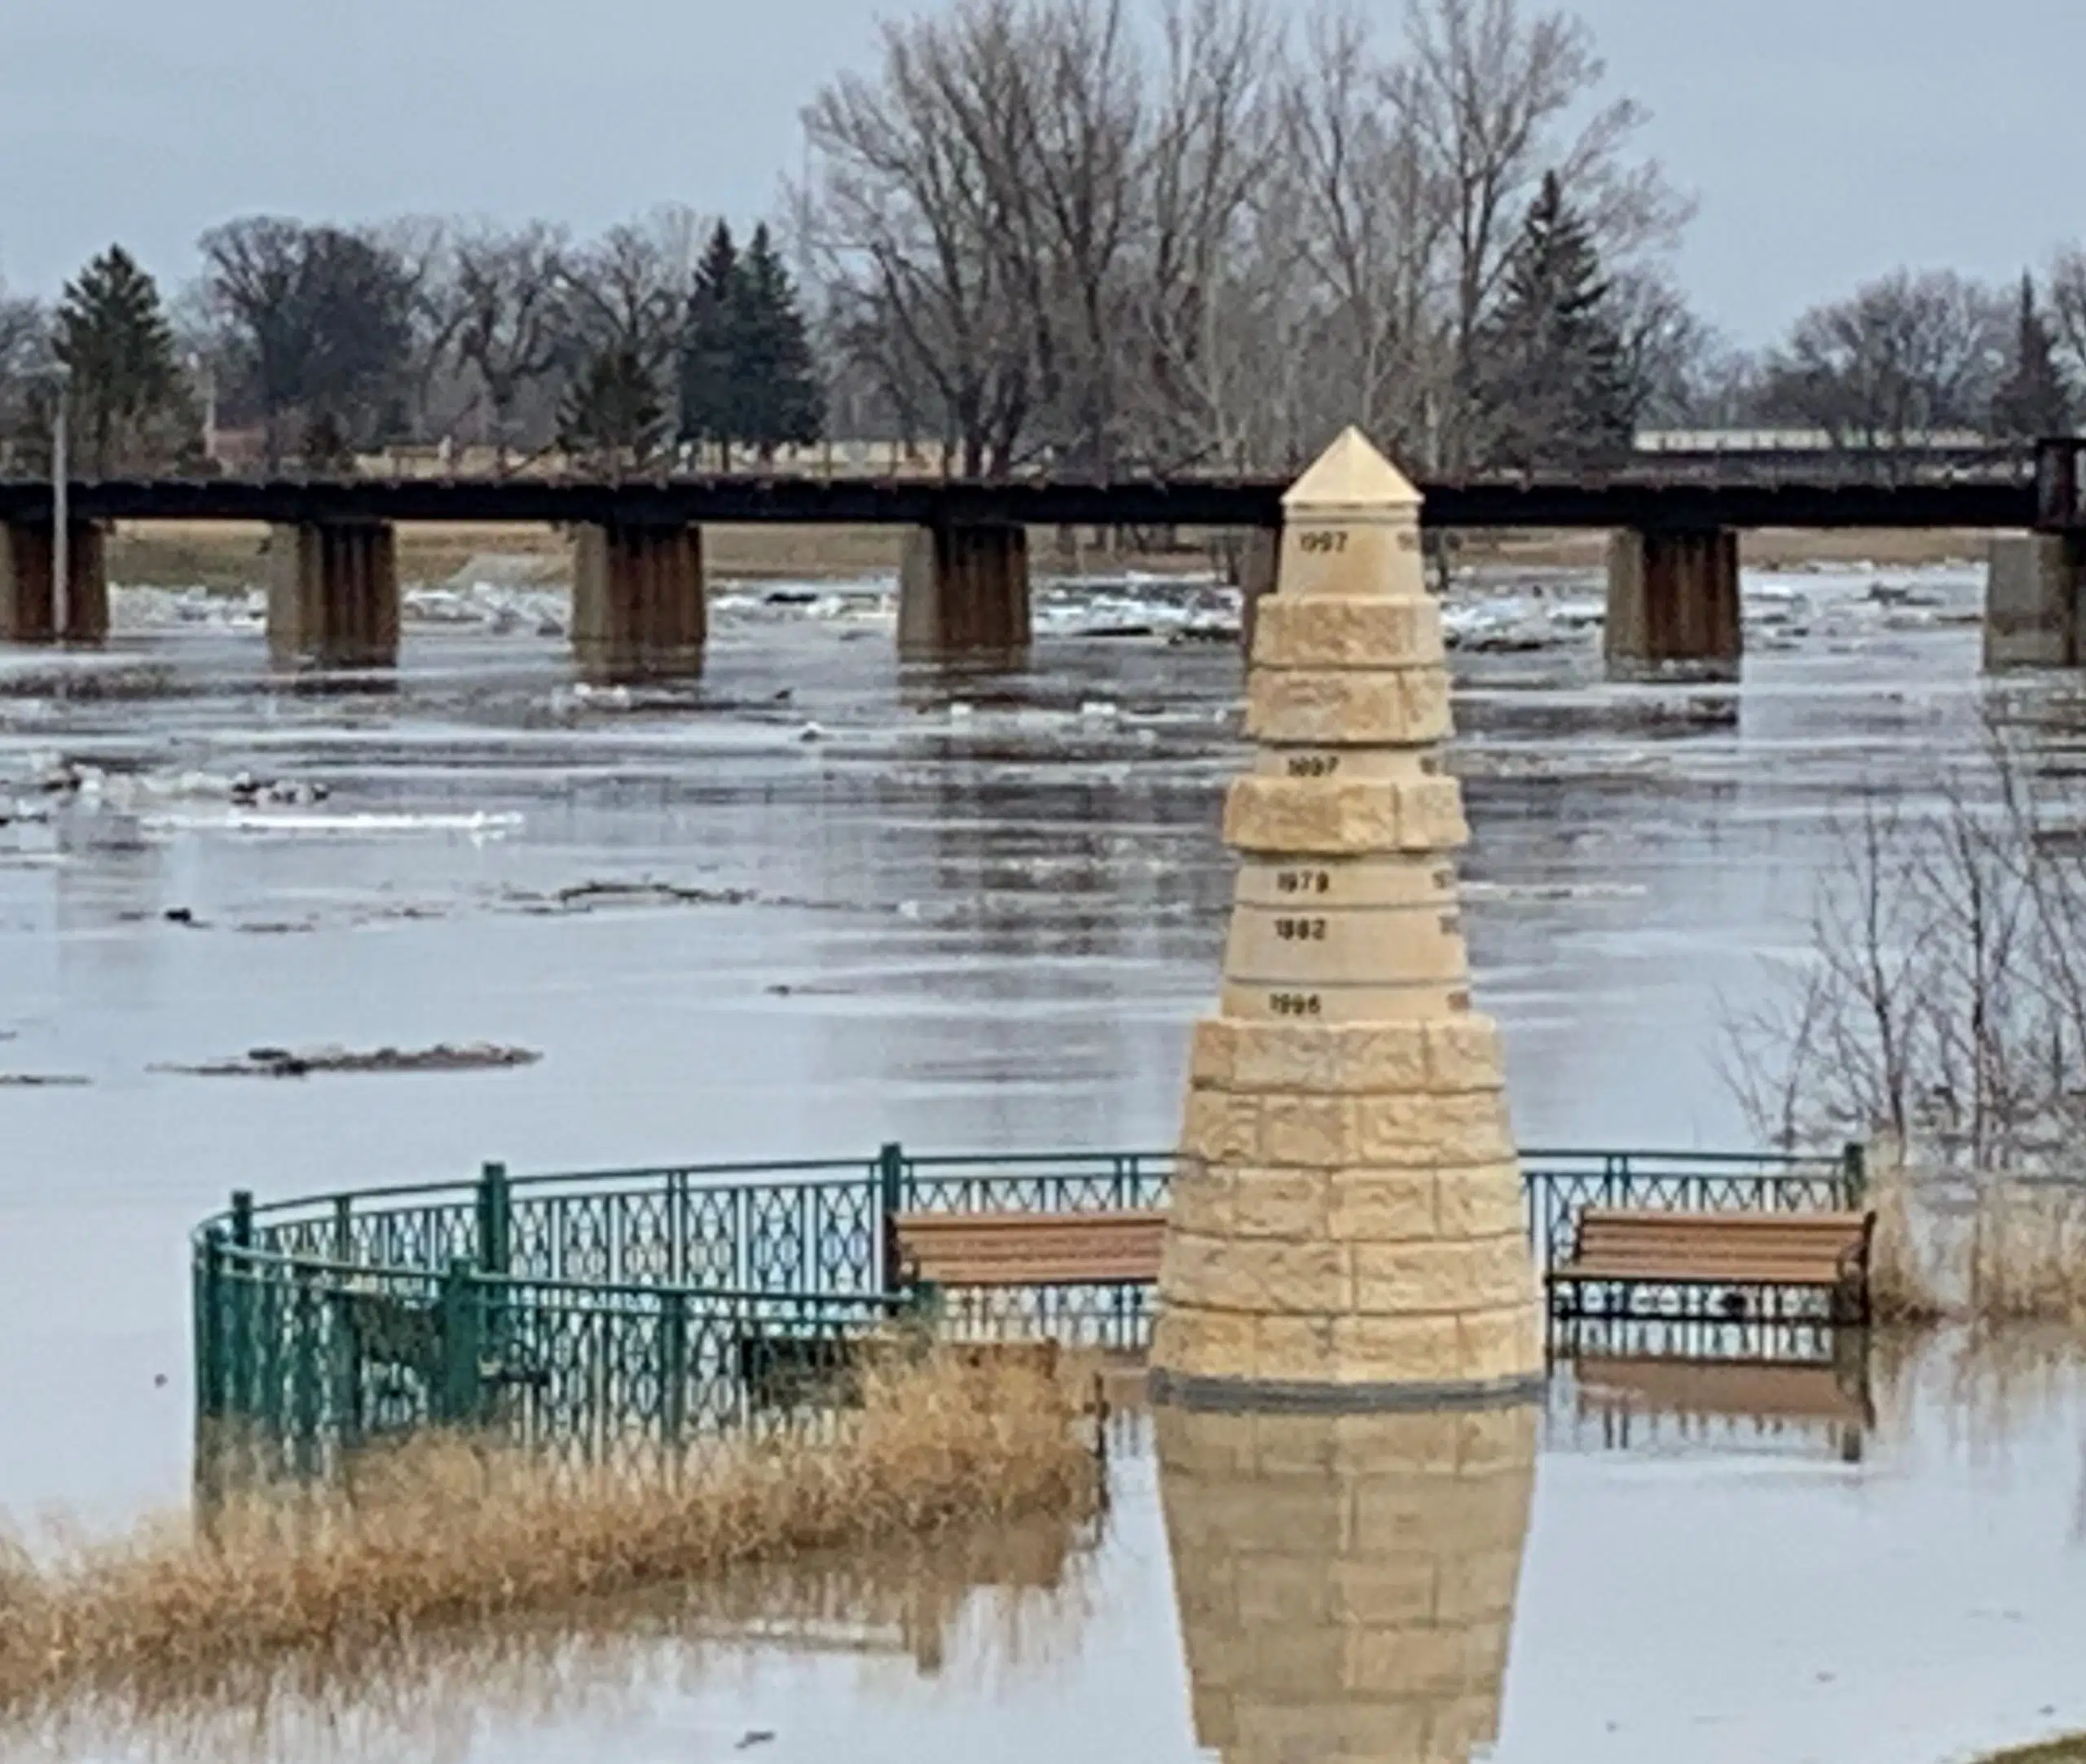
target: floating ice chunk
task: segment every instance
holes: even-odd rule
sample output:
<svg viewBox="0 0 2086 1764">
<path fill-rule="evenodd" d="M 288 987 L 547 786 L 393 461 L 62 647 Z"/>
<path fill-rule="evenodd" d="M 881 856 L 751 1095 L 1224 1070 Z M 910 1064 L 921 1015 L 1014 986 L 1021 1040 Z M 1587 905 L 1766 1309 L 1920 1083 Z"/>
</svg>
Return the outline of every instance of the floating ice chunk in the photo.
<svg viewBox="0 0 2086 1764">
<path fill-rule="evenodd" d="M 464 834 L 475 838 L 501 838 L 524 825 L 524 816 L 512 812 L 479 812 L 467 813 L 357 812 L 341 813 L 295 812 L 235 807 L 219 816 L 165 814 L 141 817 L 140 825 L 149 831 L 168 833 L 213 832 L 293 837 L 381 837 L 434 833 Z"/>
</svg>

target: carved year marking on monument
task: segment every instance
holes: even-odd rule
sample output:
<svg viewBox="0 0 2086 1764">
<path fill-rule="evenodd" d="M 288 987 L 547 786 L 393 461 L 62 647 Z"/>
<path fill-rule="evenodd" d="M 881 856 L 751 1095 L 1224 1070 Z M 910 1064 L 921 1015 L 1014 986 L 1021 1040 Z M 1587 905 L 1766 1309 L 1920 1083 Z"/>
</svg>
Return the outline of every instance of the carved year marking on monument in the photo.
<svg viewBox="0 0 2086 1764">
<path fill-rule="evenodd" d="M 1277 919 L 1275 927 L 1278 938 L 1286 941 L 1322 942 L 1327 939 L 1328 922 L 1322 917 L 1311 918 L 1282 917 Z"/>
<path fill-rule="evenodd" d="M 1306 554 L 1333 554 L 1344 552 L 1347 548 L 1349 535 L 1345 530 L 1304 531 L 1299 536 L 1299 548 Z"/>
<path fill-rule="evenodd" d="M 1320 1015 L 1322 1012 L 1322 1001 L 1318 994 L 1274 993 L 1270 997 L 1270 1010 L 1278 1016 L 1305 1017 Z"/>
<path fill-rule="evenodd" d="M 1323 755 L 1305 755 L 1289 758 L 1287 765 L 1287 775 L 1293 778 L 1323 778 L 1333 776 L 1339 770 L 1340 762 L 1338 756 Z"/>
<path fill-rule="evenodd" d="M 1330 874 L 1322 869 L 1283 870 L 1277 875 L 1277 889 L 1283 894 L 1325 895 L 1330 891 Z"/>
</svg>

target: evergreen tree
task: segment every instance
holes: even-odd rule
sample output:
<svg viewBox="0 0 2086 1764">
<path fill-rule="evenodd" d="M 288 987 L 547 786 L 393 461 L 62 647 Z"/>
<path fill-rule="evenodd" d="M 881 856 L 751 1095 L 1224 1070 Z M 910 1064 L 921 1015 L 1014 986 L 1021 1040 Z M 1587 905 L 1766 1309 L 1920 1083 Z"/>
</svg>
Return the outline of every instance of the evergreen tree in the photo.
<svg viewBox="0 0 2086 1764">
<path fill-rule="evenodd" d="M 57 315 L 55 352 L 71 370 L 71 398 L 82 461 L 97 476 L 162 461 L 183 451 L 191 439 L 192 415 L 156 283 L 121 246 L 115 246 L 92 261 L 65 288 Z"/>
<path fill-rule="evenodd" d="M 720 450 L 723 464 L 728 470 L 738 396 L 735 337 L 744 279 L 739 253 L 728 224 L 720 221 L 698 266 L 688 305 L 680 360 L 680 440 L 699 446 L 714 442 Z"/>
<path fill-rule="evenodd" d="M 651 374 L 636 346 L 624 345 L 601 347 L 586 357 L 564 399 L 559 412 L 559 444 L 570 455 L 613 472 L 624 464 L 645 464 L 664 438 L 667 419 Z"/>
<path fill-rule="evenodd" d="M 733 433 L 769 460 L 781 445 L 808 444 L 820 439 L 823 425 L 823 403 L 808 331 L 794 285 L 765 225 L 757 227 L 739 267 L 732 329 Z"/>
<path fill-rule="evenodd" d="M 1613 309 L 1612 289 L 1585 222 L 1565 200 L 1557 175 L 1547 173 L 1509 262 L 1503 290 L 1480 340 L 1476 393 L 1487 463 L 1529 468 L 1589 464 L 1621 457 L 1632 444 L 1635 401 Z"/>
<path fill-rule="evenodd" d="M 1994 395 L 1991 421 L 1994 433 L 2001 437 L 2034 439 L 2070 433 L 2075 413 L 2072 391 L 2057 359 L 2054 337 L 2039 307 L 2032 275 L 2023 274 L 2021 287 L 2013 372 Z"/>
</svg>

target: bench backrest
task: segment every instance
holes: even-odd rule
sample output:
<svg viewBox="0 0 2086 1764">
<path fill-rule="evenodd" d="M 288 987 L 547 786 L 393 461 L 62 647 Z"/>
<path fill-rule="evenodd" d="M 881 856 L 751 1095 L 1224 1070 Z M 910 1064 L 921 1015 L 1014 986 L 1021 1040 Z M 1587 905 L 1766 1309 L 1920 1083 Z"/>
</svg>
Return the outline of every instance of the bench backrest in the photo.
<svg viewBox="0 0 2086 1764">
<path fill-rule="evenodd" d="M 1154 1210 L 1054 1215 L 913 1213 L 897 1215 L 891 1222 L 901 1276 L 945 1286 L 1044 1286 L 1151 1282 L 1156 1279 L 1165 1221 L 1164 1212 Z"/>
<path fill-rule="evenodd" d="M 1580 1214 L 1573 1264 L 1607 1270 L 1709 1278 L 1722 1274 L 1735 1281 L 1828 1282 L 1858 1274 L 1865 1269 L 1873 1215 L 1855 1212 L 1769 1213 L 1589 1209 Z"/>
</svg>

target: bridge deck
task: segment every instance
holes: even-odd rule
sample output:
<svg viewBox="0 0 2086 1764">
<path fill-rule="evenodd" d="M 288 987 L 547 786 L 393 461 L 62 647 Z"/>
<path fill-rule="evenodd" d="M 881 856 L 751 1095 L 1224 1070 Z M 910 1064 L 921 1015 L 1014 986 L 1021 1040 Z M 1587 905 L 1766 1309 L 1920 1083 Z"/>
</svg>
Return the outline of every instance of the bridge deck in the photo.
<svg viewBox="0 0 2086 1764">
<path fill-rule="evenodd" d="M 1279 525 L 1283 480 L 1192 478 L 1104 482 L 1040 479 L 1005 482 L 731 477 L 606 482 L 546 478 L 272 480 L 209 478 L 77 482 L 68 490 L 77 520 L 222 520 L 290 523 L 358 521 L 677 526 L 710 523 L 1269 527 Z M 1440 482 L 1424 486 L 1425 524 L 1443 529 L 1570 528 L 1700 530 L 1719 528 L 2025 529 L 2037 525 L 2037 486 L 2030 474 L 1934 476 L 1900 482 L 1846 476 L 1710 477 L 1693 468 L 1653 477 L 1639 472 L 1608 480 Z M 0 521 L 49 522 L 53 500 L 47 482 L 0 480 Z"/>
</svg>

